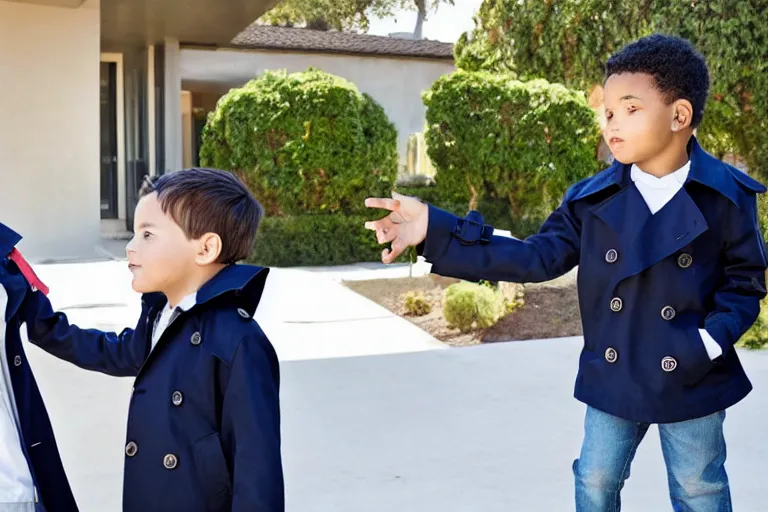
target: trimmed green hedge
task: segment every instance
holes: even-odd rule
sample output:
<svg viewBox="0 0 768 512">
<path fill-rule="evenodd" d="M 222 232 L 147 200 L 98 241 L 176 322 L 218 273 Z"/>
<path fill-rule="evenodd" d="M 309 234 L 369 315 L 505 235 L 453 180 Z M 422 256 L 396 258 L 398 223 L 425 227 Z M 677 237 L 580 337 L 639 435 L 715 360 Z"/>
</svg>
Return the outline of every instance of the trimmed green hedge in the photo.
<svg viewBox="0 0 768 512">
<path fill-rule="evenodd" d="M 429 155 L 437 170 L 436 181 L 441 197 L 448 203 L 478 204 L 485 200 L 504 200 L 508 202 L 514 220 L 540 219 L 555 208 L 571 184 L 598 171 L 602 165 L 596 157 L 600 133 L 596 117 L 582 94 L 542 80 L 521 82 L 503 74 L 459 71 L 438 79 L 423 98 L 427 108 L 427 139 Z"/>
<path fill-rule="evenodd" d="M 352 83 L 330 74 L 311 68 L 303 73 L 268 72 L 222 97 L 209 117 L 203 132 L 200 155 L 201 165 L 234 171 L 243 177 L 270 216 L 297 215 L 320 213 L 362 213 L 364 197 L 386 195 L 394 185 L 397 173 L 397 132 L 382 108 L 371 97 L 360 93 Z"/>
<path fill-rule="evenodd" d="M 257 265 L 278 267 L 339 265 L 355 263 L 381 261 L 381 252 L 385 246 L 378 244 L 374 232 L 365 229 L 364 224 L 366 220 L 374 219 L 384 214 L 371 210 L 371 217 L 335 215 L 310 215 L 266 218 L 262 221 L 249 262 Z M 398 261 L 407 263 L 407 258 L 403 256 Z"/>
</svg>

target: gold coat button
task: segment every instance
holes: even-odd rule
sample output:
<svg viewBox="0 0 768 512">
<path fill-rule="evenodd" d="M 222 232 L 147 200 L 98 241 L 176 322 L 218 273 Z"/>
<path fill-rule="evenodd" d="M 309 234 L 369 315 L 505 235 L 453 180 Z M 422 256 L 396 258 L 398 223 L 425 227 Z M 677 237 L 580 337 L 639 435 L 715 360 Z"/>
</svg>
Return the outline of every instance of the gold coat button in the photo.
<svg viewBox="0 0 768 512">
<path fill-rule="evenodd" d="M 622 310 L 623 306 L 623 302 L 621 298 L 616 297 L 612 299 L 610 303 L 610 307 L 613 312 L 618 312 Z"/>
<path fill-rule="evenodd" d="M 692 256 L 687 253 L 683 253 L 678 256 L 677 262 L 679 267 L 684 269 L 690 267 L 693 261 Z"/>
<path fill-rule="evenodd" d="M 670 321 L 675 318 L 676 314 L 676 313 L 675 309 L 670 306 L 665 306 L 661 311 L 661 316 L 664 320 L 669 321 Z"/>
<path fill-rule="evenodd" d="M 128 457 L 134 457 L 136 454 L 138 450 L 138 446 L 137 445 L 133 440 L 126 444 L 125 453 Z"/>
<path fill-rule="evenodd" d="M 163 463 L 164 467 L 169 470 L 172 470 L 176 468 L 178 464 L 178 460 L 175 454 L 168 454 L 164 456 Z"/>
<path fill-rule="evenodd" d="M 677 362 L 672 356 L 667 356 L 662 359 L 661 364 L 662 369 L 666 372 L 670 372 L 674 371 L 677 367 Z"/>
</svg>

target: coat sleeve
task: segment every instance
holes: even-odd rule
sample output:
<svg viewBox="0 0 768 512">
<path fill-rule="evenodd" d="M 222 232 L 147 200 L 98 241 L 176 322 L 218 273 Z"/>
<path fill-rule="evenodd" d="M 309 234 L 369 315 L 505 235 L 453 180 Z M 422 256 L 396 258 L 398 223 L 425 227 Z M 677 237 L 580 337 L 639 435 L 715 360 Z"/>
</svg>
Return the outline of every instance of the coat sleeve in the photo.
<svg viewBox="0 0 768 512">
<path fill-rule="evenodd" d="M 229 444 L 233 469 L 233 512 L 284 512 L 284 489 L 281 448 L 279 389 L 279 364 L 273 348 L 261 330 L 257 329 L 255 333 L 240 340 L 229 370 L 229 377 L 223 399 L 222 414 L 222 436 L 231 440 Z"/>
<path fill-rule="evenodd" d="M 54 312 L 48 298 L 40 291 L 28 292 L 22 307 L 22 321 L 26 323 L 29 341 L 54 356 L 88 370 L 96 371 L 114 376 L 136 376 L 147 354 L 147 344 L 136 338 L 134 329 L 125 329 L 120 334 L 92 329 L 84 329 L 70 323 L 66 315 L 60 312 Z"/>
<path fill-rule="evenodd" d="M 581 224 L 566 196 L 565 200 L 546 220 L 538 233 L 524 240 L 492 235 L 493 228 L 485 225 L 481 215 L 473 211 L 465 218 L 461 219 L 449 213 L 430 205 L 428 233 L 421 250 L 426 260 L 432 263 L 432 272 L 471 281 L 543 282 L 561 276 L 578 264 L 580 248 Z"/>
<path fill-rule="evenodd" d="M 705 319 L 705 330 L 720 345 L 725 356 L 728 352 L 756 320 L 760 311 L 761 301 L 766 295 L 765 281 L 766 263 L 765 245 L 758 225 L 756 195 L 750 194 L 743 202 L 739 209 L 734 208 L 732 217 L 728 225 L 724 254 L 724 278 L 714 295 L 714 308 Z"/>
</svg>

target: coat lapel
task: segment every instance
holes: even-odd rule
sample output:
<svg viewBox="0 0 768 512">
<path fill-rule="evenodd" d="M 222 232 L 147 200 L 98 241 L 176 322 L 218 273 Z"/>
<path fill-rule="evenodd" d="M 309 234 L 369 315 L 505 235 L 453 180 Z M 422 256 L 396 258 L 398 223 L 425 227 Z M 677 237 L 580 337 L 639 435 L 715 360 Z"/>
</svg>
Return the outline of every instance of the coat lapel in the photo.
<svg viewBox="0 0 768 512">
<path fill-rule="evenodd" d="M 708 230 L 708 225 L 702 213 L 684 187 L 660 210 L 656 214 L 652 214 L 635 184 L 631 184 L 594 209 L 593 213 L 612 229 L 618 239 L 619 247 L 616 247 L 624 257 L 620 259 L 614 286 L 625 279 L 640 273 L 688 245 L 699 236 Z"/>
</svg>

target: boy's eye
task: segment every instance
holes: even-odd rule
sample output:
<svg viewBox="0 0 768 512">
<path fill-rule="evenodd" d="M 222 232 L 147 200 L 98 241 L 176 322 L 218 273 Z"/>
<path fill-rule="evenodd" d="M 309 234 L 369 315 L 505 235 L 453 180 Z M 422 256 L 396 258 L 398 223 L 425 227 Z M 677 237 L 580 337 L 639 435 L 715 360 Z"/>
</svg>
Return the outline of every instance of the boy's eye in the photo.
<svg viewBox="0 0 768 512">
<path fill-rule="evenodd" d="M 152 237 L 153 236 L 151 232 L 145 231 L 143 234 L 143 238 L 146 239 L 148 239 Z"/>
<path fill-rule="evenodd" d="M 635 106 L 631 105 L 627 107 L 627 111 L 630 113 L 632 113 L 636 111 L 637 109 Z"/>
<path fill-rule="evenodd" d="M 609 111 L 606 111 L 605 114 L 606 119 L 611 119 L 613 117 L 613 113 Z"/>
</svg>

